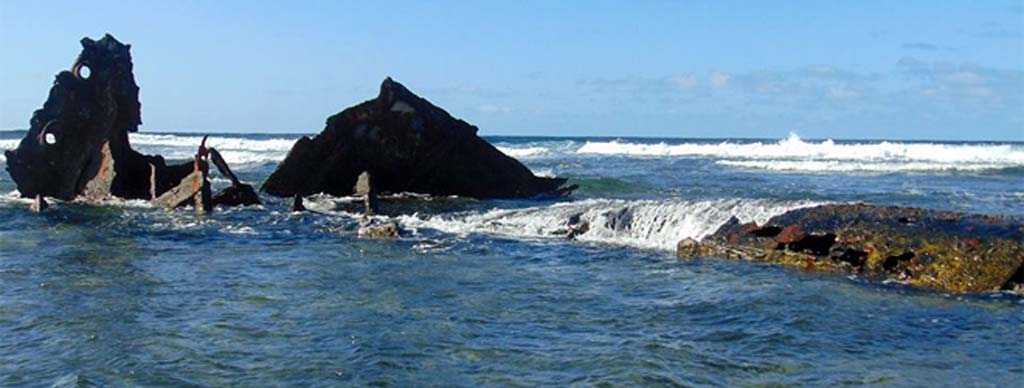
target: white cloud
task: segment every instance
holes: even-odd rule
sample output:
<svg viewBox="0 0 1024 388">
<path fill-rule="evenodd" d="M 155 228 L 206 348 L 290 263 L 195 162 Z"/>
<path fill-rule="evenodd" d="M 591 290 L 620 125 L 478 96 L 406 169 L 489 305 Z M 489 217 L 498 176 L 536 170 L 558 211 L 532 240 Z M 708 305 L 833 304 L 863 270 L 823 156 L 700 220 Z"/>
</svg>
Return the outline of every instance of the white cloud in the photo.
<svg viewBox="0 0 1024 388">
<path fill-rule="evenodd" d="M 917 83 L 910 87 L 936 103 L 963 109 L 966 103 L 980 104 L 973 107 L 1000 108 L 1006 106 L 1021 106 L 1024 95 L 1019 91 L 1024 90 L 1024 71 L 1016 69 L 994 68 L 968 63 L 957 63 L 938 61 L 926 61 L 913 58 L 903 58 L 898 63 L 904 74 Z"/>
<path fill-rule="evenodd" d="M 718 72 L 713 72 L 709 77 L 709 84 L 713 87 L 718 88 L 723 87 L 728 85 L 732 78 L 729 74 L 722 73 Z"/>
<path fill-rule="evenodd" d="M 678 75 L 670 78 L 671 82 L 678 88 L 686 90 L 691 89 L 696 86 L 697 82 L 697 77 L 693 75 Z"/>
</svg>

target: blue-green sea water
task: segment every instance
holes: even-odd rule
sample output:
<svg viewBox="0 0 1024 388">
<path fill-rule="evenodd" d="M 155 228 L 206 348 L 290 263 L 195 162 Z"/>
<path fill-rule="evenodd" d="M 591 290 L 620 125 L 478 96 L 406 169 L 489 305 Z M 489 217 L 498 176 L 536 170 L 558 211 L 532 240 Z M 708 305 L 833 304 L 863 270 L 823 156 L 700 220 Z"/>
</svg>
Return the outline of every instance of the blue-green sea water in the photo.
<svg viewBox="0 0 1024 388">
<path fill-rule="evenodd" d="M 837 276 L 721 259 L 678 261 L 671 250 L 681 238 L 706 236 L 731 217 L 760 222 L 791 208 L 829 202 L 862 202 L 1024 217 L 1024 144 L 805 140 L 793 136 L 784 140 L 488 137 L 538 174 L 568 177 L 581 187 L 572 198 L 556 202 L 496 201 L 399 195 L 383 199 L 383 210 L 401 223 L 404 236 L 390 241 L 356 238 L 358 204 L 350 198 L 306 197 L 310 212 L 290 213 L 288 200 L 264 196 L 263 206 L 229 209 L 201 217 L 186 209 L 168 212 L 139 201 L 112 201 L 104 206 L 52 201 L 48 212 L 30 213 L 6 171 L 0 174 L 0 386 L 610 386 L 1019 386 L 1024 379 L 1024 303 L 1019 296 L 1000 294 L 955 296 Z M 242 179 L 259 186 L 299 135 L 214 135 L 208 144 L 219 149 Z M 132 145 L 142 152 L 186 160 L 202 138 L 196 134 L 133 134 Z M 591 230 L 570 242 L 556 234 L 577 213 L 591 223 Z M 14 148 L 25 132 L 0 132 L 0 148 Z"/>
</svg>

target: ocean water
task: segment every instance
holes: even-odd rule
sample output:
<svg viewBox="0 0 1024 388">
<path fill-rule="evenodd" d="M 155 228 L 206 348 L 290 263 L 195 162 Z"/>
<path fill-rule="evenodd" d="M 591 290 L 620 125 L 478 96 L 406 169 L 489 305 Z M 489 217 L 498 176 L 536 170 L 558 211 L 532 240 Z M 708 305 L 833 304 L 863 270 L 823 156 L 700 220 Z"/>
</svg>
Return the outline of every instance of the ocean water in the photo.
<svg viewBox="0 0 1024 388">
<path fill-rule="evenodd" d="M 1024 300 L 1005 294 L 954 296 L 844 277 L 721 259 L 678 261 L 671 250 L 681 238 L 706 236 L 731 217 L 760 222 L 789 209 L 823 203 L 862 202 L 1024 217 L 1024 143 L 806 140 L 793 135 L 783 140 L 489 137 L 491 142 L 541 175 L 566 176 L 581 187 L 571 199 L 549 202 L 427 198 L 406 193 L 383 200 L 383 211 L 395 215 L 406 232 L 399 240 L 366 240 L 355 237 L 359 204 L 351 198 L 307 197 L 308 213 L 288 213 L 289 201 L 265 196 L 263 206 L 223 210 L 201 218 L 188 210 L 167 212 L 140 201 L 112 201 L 106 206 L 53 202 L 50 212 L 30 214 L 5 171 L 0 179 L 0 386 L 333 386 L 356 385 L 413 386 L 598 385 L 621 386 L 1017 386 L 1024 380 Z M 243 180 L 259 186 L 299 135 L 215 135 L 210 138 Z M 136 150 L 183 161 L 194 153 L 200 134 L 143 134 L 130 138 Z M 577 213 L 593 227 L 575 242 L 554 235 Z M 0 149 L 14 148 L 24 132 L 0 132 Z"/>
</svg>

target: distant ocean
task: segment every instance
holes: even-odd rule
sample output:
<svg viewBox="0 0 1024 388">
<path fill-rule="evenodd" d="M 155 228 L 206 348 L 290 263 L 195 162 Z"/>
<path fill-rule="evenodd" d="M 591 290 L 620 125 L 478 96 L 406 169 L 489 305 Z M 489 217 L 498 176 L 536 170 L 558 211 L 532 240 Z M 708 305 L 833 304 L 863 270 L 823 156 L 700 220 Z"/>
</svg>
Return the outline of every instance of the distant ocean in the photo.
<svg viewBox="0 0 1024 388">
<path fill-rule="evenodd" d="M 54 211 L 28 214 L 7 172 L 0 173 L 0 353 L 0 385 L 256 385 L 272 381 L 287 385 L 503 385 L 568 384 L 769 386 L 774 385 L 1015 386 L 1024 380 L 1024 302 L 1018 297 L 997 294 L 960 297 L 743 262 L 717 260 L 677 261 L 672 251 L 680 238 L 703 238 L 732 217 L 759 222 L 791 209 L 825 203 L 861 202 L 1024 217 L 1024 143 L 982 142 L 809 140 L 793 135 L 783 139 L 706 139 L 491 137 L 487 140 L 540 175 L 567 177 L 581 188 L 568 200 L 546 202 L 400 196 L 383 199 L 383 211 L 395 215 L 407 234 L 391 242 L 355 238 L 358 206 L 353 199 L 319 195 L 306 198 L 310 213 L 288 213 L 288 200 L 264 196 L 263 207 L 231 209 L 200 218 L 186 210 L 166 212 L 141 201 L 114 201 L 104 208 L 75 203 L 53 203 Z M 209 138 L 244 181 L 259 186 L 300 135 L 218 134 Z M 134 149 L 174 160 L 191 159 L 202 135 L 140 133 L 130 137 Z M 565 241 L 554 234 L 576 213 L 592 226 L 578 241 Z M 15 148 L 25 132 L 0 132 L 0 149 Z M 214 179 L 215 188 L 228 185 L 225 179 Z"/>
</svg>

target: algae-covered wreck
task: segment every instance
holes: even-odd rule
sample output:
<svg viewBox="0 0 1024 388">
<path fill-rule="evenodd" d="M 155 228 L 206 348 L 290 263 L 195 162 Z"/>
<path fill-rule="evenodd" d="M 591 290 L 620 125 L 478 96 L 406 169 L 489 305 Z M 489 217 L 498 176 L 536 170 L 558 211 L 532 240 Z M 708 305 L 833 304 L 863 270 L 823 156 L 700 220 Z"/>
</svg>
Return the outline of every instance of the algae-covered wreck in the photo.
<svg viewBox="0 0 1024 388">
<path fill-rule="evenodd" d="M 1024 284 L 1024 225 L 1018 219 L 922 209 L 855 204 L 851 205 L 826 205 L 794 210 L 773 218 L 763 225 L 742 224 L 734 219 L 700 242 L 689 239 L 681 241 L 677 248 L 677 255 L 684 258 L 699 257 L 716 257 L 742 259 L 783 265 L 811 270 L 854 274 L 872 279 L 893 279 L 913 286 L 940 291 L 962 293 L 1014 290 L 1019 292 Z"/>
</svg>

